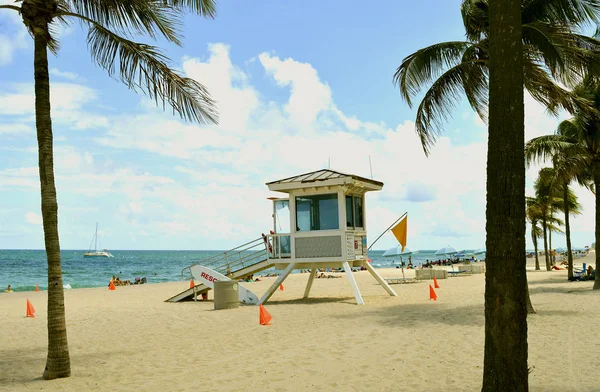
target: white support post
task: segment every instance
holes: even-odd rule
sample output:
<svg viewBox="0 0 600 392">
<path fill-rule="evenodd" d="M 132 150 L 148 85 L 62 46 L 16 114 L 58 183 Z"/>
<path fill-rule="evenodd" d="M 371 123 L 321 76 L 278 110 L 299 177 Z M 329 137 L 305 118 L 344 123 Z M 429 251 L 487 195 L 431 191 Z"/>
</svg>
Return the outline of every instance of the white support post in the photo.
<svg viewBox="0 0 600 392">
<path fill-rule="evenodd" d="M 273 284 L 262 297 L 259 302 L 259 304 L 264 304 L 273 294 L 277 289 L 282 282 L 284 281 L 294 268 L 294 267 L 296 263 L 290 263 L 286 269 L 283 272 L 276 280 Z"/>
<path fill-rule="evenodd" d="M 398 296 L 395 292 L 388 284 L 375 270 L 370 264 L 371 263 L 365 262 L 367 270 L 371 273 L 371 274 L 379 283 L 390 295 L 391 296 Z"/>
<path fill-rule="evenodd" d="M 312 267 L 310 270 L 310 275 L 307 284 L 304 294 L 303 298 L 308 298 L 315 276 L 316 272 L 316 267 Z"/>
<path fill-rule="evenodd" d="M 364 302 L 359 289 L 353 275 L 353 273 L 347 261 L 343 261 L 342 264 L 344 269 L 346 273 L 347 278 L 351 286 L 358 304 L 363 306 Z"/>
</svg>

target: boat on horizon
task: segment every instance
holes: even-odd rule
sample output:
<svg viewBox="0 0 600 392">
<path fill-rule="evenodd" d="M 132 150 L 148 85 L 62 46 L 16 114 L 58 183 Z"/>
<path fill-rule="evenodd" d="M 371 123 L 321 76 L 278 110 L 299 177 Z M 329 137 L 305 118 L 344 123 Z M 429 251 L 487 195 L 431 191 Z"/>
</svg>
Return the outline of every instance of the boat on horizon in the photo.
<svg viewBox="0 0 600 392">
<path fill-rule="evenodd" d="M 98 233 L 98 222 L 96 222 L 96 229 L 93 240 L 92 241 L 94 244 L 94 251 L 91 250 L 91 242 L 88 252 L 84 253 L 84 257 L 115 257 L 110 253 L 109 253 L 107 249 L 101 250 L 103 251 L 98 251 L 97 247 Z"/>
</svg>

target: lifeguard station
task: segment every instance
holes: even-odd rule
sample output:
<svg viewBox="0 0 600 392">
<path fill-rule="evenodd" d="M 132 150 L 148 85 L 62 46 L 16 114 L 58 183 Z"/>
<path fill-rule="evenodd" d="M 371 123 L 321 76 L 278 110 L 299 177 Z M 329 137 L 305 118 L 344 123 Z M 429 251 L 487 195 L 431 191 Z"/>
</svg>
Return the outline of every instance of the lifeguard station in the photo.
<svg viewBox="0 0 600 392">
<path fill-rule="evenodd" d="M 367 238 L 365 193 L 382 189 L 383 183 L 374 180 L 325 169 L 267 183 L 269 190 L 286 193 L 287 197 L 269 199 L 273 201 L 273 230 L 269 234 L 215 257 L 201 261 L 198 265 L 212 268 L 216 271 L 233 279 L 243 278 L 272 267 L 282 271 L 266 293 L 260 298 L 259 303 L 265 303 L 294 269 L 309 269 L 310 273 L 304 293 L 304 298 L 308 297 L 318 268 L 343 268 L 359 305 L 364 303 L 358 286 L 352 273 L 352 267 L 365 267 L 383 288 L 392 296 L 396 296 L 395 292 L 373 268 L 367 260 Z M 201 284 L 166 301 L 175 302 L 186 298 L 208 289 Z M 198 279 L 193 272 L 194 265 L 183 270 L 190 270 L 192 277 Z M 255 250 L 262 245 L 263 249 Z"/>
</svg>

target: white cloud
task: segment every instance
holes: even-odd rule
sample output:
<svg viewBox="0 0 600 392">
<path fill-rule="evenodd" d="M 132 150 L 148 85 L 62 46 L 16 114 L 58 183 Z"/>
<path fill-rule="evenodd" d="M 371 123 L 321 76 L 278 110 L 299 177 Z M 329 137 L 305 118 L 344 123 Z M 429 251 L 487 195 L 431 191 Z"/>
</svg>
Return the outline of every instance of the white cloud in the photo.
<svg viewBox="0 0 600 392">
<path fill-rule="evenodd" d="M 301 63 L 290 58 L 281 61 L 278 56 L 272 56 L 267 53 L 261 53 L 258 58 L 265 70 L 271 75 L 278 85 L 291 88 L 291 95 L 285 109 L 293 122 L 305 125 L 312 123 L 320 112 L 329 108 L 332 102 L 332 94 L 329 86 L 321 82 L 315 69 L 309 64 L 305 63 Z"/>
<path fill-rule="evenodd" d="M 84 85 L 71 83 L 56 82 L 51 84 L 51 89 L 50 94 L 53 113 L 56 111 L 72 111 L 80 109 L 86 104 L 96 100 L 97 96 L 96 91 Z M 29 83 L 18 83 L 11 86 L 10 92 L 0 92 L 0 115 L 22 115 L 34 113 L 34 93 L 33 84 Z"/>
<path fill-rule="evenodd" d="M 62 71 L 56 68 L 52 68 L 49 72 L 51 76 L 52 75 L 62 78 L 70 80 L 76 80 L 80 78 L 80 77 L 77 73 Z"/>
<path fill-rule="evenodd" d="M 6 65 L 12 63 L 16 51 L 28 47 L 30 39 L 18 13 L 12 10 L 7 10 L 3 9 L 0 13 L 0 24 L 3 25 L 3 31 L 0 35 L 0 66 Z M 15 26 L 10 26 L 8 34 L 7 31 L 6 24 L 1 22 L 4 20 L 8 20 Z M 0 4 L 7 4 L 14 3 L 9 0 L 0 0 Z"/>
<path fill-rule="evenodd" d="M 18 123 L 13 124 L 0 124 L 0 134 L 27 134 L 34 135 L 36 130 L 31 126 L 26 124 Z"/>
<path fill-rule="evenodd" d="M 31 212 L 27 212 L 25 215 L 25 219 L 28 223 L 36 225 L 42 225 L 42 216 L 39 214 L 38 214 Z"/>
<path fill-rule="evenodd" d="M 96 90 L 81 84 L 64 82 L 52 82 L 50 90 L 52 116 L 53 122 L 57 124 L 66 124 L 73 129 L 105 128 L 110 125 L 108 118 L 102 115 L 88 113 L 87 108 L 97 102 L 98 94 Z M 34 123 L 35 100 L 33 87 L 32 83 L 17 83 L 7 86 L 1 86 L 5 89 L 0 90 L 0 116 L 9 117 L 20 117 L 22 122 Z"/>
</svg>

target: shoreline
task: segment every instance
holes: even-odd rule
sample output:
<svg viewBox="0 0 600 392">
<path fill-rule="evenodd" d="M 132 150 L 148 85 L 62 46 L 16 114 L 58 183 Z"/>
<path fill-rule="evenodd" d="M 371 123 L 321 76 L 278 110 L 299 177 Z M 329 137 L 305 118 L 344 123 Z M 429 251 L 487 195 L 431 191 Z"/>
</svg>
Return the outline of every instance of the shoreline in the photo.
<svg viewBox="0 0 600 392">
<path fill-rule="evenodd" d="M 595 253 L 592 249 L 588 255 L 574 259 L 574 268 L 581 268 L 583 264 L 592 265 L 595 269 Z M 545 268 L 545 261 L 542 255 L 539 260 L 541 269 L 538 271 L 535 270 L 535 258 L 526 258 L 526 268 L 527 272 L 547 272 Z M 75 287 L 65 288 L 65 292 L 69 291 L 94 288 L 98 289 L 107 288 L 111 277 L 108 277 L 106 285 L 95 285 Z M 152 275 L 148 282 L 142 285 L 150 285 L 176 283 L 189 283 L 189 279 L 183 280 L 179 280 L 152 282 Z M 385 266 L 380 267 L 374 266 L 377 271 L 397 271 L 401 274 L 402 269 Z M 30 290 L 23 290 L 13 287 L 13 293 L 28 293 L 35 292 L 35 286 L 28 286 Z M 414 277 L 415 273 L 414 271 L 420 269 L 418 266 L 416 269 L 410 269 L 404 268 L 404 273 L 406 277 Z M 40 291 L 47 291 L 47 280 L 44 280 L 40 286 Z M 434 269 L 442 269 L 452 271 L 452 266 L 435 266 Z M 291 275 L 301 275 L 308 274 L 308 272 L 293 271 Z M 485 261 L 474 262 L 473 265 L 481 265 L 485 266 Z M 119 286 L 117 287 L 143 286 L 140 284 L 137 285 L 134 284 L 126 286 Z M 265 276 L 258 273 L 255 277 L 265 278 Z M 13 294 L 4 292 L 4 288 L 1 289 L 0 294 Z M 336 274 L 336 273 L 343 274 L 343 272 L 336 271 L 334 272 L 325 272 Z M 556 265 L 562 267 L 566 270 L 566 266 L 561 266 L 557 260 Z M 454 265 L 455 270 L 460 263 Z"/>
</svg>

